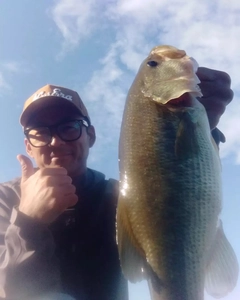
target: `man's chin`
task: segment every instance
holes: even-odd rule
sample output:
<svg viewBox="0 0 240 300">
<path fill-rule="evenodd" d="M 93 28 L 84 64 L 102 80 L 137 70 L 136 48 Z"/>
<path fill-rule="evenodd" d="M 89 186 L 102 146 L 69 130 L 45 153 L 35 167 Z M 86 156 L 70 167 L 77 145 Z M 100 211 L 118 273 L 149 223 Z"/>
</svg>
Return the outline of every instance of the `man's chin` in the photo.
<svg viewBox="0 0 240 300">
<path fill-rule="evenodd" d="M 78 176 L 82 174 L 86 171 L 86 165 L 83 165 L 79 162 L 73 159 L 73 157 L 69 156 L 68 158 L 66 157 L 55 157 L 50 159 L 48 166 L 51 167 L 61 167 L 66 169 L 68 173 L 69 176 L 72 177 Z"/>
</svg>

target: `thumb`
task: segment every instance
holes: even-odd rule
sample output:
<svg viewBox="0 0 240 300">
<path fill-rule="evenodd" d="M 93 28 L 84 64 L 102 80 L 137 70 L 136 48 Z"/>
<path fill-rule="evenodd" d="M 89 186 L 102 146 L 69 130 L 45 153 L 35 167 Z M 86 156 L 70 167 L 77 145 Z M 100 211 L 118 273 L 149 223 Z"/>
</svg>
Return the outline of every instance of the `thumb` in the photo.
<svg viewBox="0 0 240 300">
<path fill-rule="evenodd" d="M 23 155 L 18 155 L 17 158 L 21 165 L 22 173 L 22 181 L 26 181 L 30 176 L 34 174 L 34 170 L 32 162 L 27 156 Z"/>
</svg>

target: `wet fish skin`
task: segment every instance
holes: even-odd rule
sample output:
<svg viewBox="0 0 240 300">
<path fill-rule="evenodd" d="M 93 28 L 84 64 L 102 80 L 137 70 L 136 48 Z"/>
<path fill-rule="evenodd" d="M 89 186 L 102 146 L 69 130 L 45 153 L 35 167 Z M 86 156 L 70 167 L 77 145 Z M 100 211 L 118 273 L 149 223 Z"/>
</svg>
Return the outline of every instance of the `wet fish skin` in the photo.
<svg viewBox="0 0 240 300">
<path fill-rule="evenodd" d="M 205 278 L 210 278 L 208 288 L 209 293 L 216 296 L 223 296 L 235 286 L 238 273 L 238 264 L 234 253 L 229 243 L 222 257 L 226 258 L 231 255 L 232 262 L 229 268 L 229 278 L 221 281 L 226 286 L 218 291 L 218 284 L 212 285 L 210 279 L 219 276 L 224 277 L 221 263 L 217 262 L 222 272 L 216 271 L 212 250 L 217 237 L 221 239 L 223 234 L 219 225 L 219 215 L 221 211 L 221 167 L 217 148 L 211 136 L 210 129 L 205 109 L 195 97 L 202 95 L 197 85 L 199 81 L 196 75 L 197 63 L 188 57 L 185 52 L 170 46 L 160 46 L 153 49 L 148 57 L 142 64 L 129 92 L 125 107 L 122 124 L 119 147 L 120 171 L 120 194 L 117 212 L 117 236 L 119 252 L 123 273 L 132 282 L 150 278 L 158 285 L 154 292 L 156 299 L 169 300 L 203 300 Z M 210 272 L 206 274 L 206 269 L 210 263 L 213 267 Z M 215 252 L 223 249 L 214 249 Z"/>
</svg>

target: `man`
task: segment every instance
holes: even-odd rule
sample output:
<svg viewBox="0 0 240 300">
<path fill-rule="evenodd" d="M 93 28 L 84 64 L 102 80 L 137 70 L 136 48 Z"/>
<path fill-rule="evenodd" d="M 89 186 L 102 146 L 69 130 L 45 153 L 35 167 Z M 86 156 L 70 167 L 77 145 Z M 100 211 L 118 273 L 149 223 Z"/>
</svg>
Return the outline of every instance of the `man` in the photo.
<svg viewBox="0 0 240 300">
<path fill-rule="evenodd" d="M 0 299 L 22 300 L 35 298 L 42 299 L 47 295 L 59 293 L 67 294 L 78 300 L 128 300 L 127 283 L 121 273 L 115 238 L 115 217 L 118 189 L 116 180 L 106 180 L 103 174 L 87 168 L 87 160 L 89 149 L 95 144 L 95 131 L 85 106 L 77 93 L 66 88 L 50 85 L 46 85 L 31 96 L 25 103 L 20 121 L 24 129 L 26 150 L 29 156 L 33 158 L 37 165 L 38 169 L 34 169 L 30 159 L 22 154 L 18 156 L 22 171 L 22 178 L 0 185 Z M 225 73 L 204 68 L 199 68 L 198 73 L 201 82 L 200 86 L 204 96 L 200 100 L 206 108 L 216 142 L 224 141 L 224 136 L 215 128 L 226 106 L 233 99 L 233 94 L 230 88 L 230 77 Z"/>
</svg>

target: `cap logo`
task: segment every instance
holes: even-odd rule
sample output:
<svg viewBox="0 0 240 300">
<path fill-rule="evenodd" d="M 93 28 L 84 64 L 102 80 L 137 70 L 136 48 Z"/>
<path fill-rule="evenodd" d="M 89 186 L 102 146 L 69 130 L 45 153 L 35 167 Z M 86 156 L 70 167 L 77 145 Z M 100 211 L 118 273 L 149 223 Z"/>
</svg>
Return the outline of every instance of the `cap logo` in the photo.
<svg viewBox="0 0 240 300">
<path fill-rule="evenodd" d="M 61 93 L 61 89 L 57 88 L 56 88 L 51 92 L 41 91 L 40 93 L 36 93 L 33 98 L 33 102 L 34 101 L 42 97 L 53 96 L 62 98 L 66 99 L 70 101 L 72 101 L 72 95 L 65 95 L 62 91 Z"/>
</svg>

